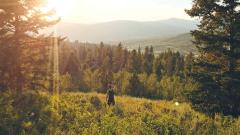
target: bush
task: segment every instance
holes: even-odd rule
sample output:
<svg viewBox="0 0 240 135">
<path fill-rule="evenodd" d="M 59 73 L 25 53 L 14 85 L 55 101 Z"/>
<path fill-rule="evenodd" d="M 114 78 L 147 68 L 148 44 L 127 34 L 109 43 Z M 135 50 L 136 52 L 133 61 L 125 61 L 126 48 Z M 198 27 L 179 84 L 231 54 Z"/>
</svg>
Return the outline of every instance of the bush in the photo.
<svg viewBox="0 0 240 135">
<path fill-rule="evenodd" d="M 100 99 L 98 99 L 100 98 L 96 96 L 92 96 L 90 99 L 90 103 L 94 105 L 94 107 L 98 110 L 102 108 L 102 103 Z"/>
<path fill-rule="evenodd" d="M 53 119 L 55 114 L 54 115 L 54 110 L 52 110 L 50 102 L 50 97 L 47 95 L 33 92 L 29 92 L 20 94 L 16 94 L 12 92 L 6 92 L 4 93 L 0 93 L 0 103 L 1 107 L 0 110 L 0 134 L 17 134 L 21 133 L 28 134 L 46 134 L 49 129 L 52 128 L 57 121 L 56 119 Z"/>
<path fill-rule="evenodd" d="M 118 104 L 116 104 L 113 108 L 112 110 L 114 114 L 115 115 L 121 117 L 125 116 L 124 115 L 124 111 L 122 105 Z"/>
</svg>

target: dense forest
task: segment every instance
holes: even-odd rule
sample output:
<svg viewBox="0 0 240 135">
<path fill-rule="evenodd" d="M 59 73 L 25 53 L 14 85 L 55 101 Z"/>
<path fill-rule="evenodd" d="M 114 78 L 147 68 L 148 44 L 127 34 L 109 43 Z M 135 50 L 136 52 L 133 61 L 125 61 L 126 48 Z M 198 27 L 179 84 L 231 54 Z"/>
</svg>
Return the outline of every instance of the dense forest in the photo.
<svg viewBox="0 0 240 135">
<path fill-rule="evenodd" d="M 129 95 L 137 97 L 144 97 L 152 99 L 169 99 L 167 100 L 177 99 L 183 101 L 185 93 L 194 89 L 197 85 L 189 77 L 190 71 L 191 73 L 194 56 L 191 52 L 186 56 L 181 55 L 179 52 L 174 52 L 169 49 L 167 51 L 155 56 L 154 53 L 153 47 L 146 47 L 143 52 L 140 48 L 137 50 L 128 50 L 122 47 L 121 43 L 117 46 L 104 45 L 104 43 L 100 43 L 100 45 L 87 44 L 75 42 L 76 43 L 63 42 L 60 47 L 59 51 L 60 55 L 60 67 L 62 90 L 90 92 L 90 91 L 94 91 L 102 93 L 106 93 L 109 83 L 113 83 L 115 87 L 115 90 L 118 95 Z"/>
</svg>

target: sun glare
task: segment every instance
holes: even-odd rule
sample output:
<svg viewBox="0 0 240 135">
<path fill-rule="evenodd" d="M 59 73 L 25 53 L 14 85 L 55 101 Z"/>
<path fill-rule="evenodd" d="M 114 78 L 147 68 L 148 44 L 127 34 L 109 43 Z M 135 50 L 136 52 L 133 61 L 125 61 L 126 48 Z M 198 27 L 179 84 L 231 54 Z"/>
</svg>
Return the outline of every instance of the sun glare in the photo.
<svg viewBox="0 0 240 135">
<path fill-rule="evenodd" d="M 53 9 L 55 10 L 57 15 L 61 17 L 64 17 L 69 15 L 70 13 L 71 8 L 73 5 L 73 4 L 72 0 L 48 0 L 47 8 L 49 9 Z"/>
</svg>

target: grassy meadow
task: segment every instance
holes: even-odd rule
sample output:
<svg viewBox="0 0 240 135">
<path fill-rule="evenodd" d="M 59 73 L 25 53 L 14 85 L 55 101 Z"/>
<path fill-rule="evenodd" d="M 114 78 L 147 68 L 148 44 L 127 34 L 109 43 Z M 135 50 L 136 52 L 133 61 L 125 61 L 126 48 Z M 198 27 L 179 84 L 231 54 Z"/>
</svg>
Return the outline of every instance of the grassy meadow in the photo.
<svg viewBox="0 0 240 135">
<path fill-rule="evenodd" d="M 65 135 L 74 135 L 78 134 L 93 135 L 173 135 L 224 135 L 240 135 L 240 121 L 238 118 L 226 117 L 216 115 L 215 118 L 211 118 L 201 113 L 196 112 L 192 110 L 189 104 L 183 103 L 179 103 L 179 105 L 172 101 L 155 101 L 139 98 L 135 98 L 124 96 L 116 96 L 116 105 L 111 107 L 106 106 L 105 95 L 94 93 L 64 93 L 59 96 L 51 96 L 46 93 L 28 93 L 21 96 L 7 92 L 1 95 L 0 100 L 1 105 L 6 105 L 0 108 L 0 116 L 5 118 L 0 120 L 0 134 L 12 134 L 16 133 L 27 134 L 42 134 Z M 15 101 L 6 99 L 11 96 L 15 96 Z M 17 100 L 21 100 L 21 104 L 16 104 Z"/>
</svg>

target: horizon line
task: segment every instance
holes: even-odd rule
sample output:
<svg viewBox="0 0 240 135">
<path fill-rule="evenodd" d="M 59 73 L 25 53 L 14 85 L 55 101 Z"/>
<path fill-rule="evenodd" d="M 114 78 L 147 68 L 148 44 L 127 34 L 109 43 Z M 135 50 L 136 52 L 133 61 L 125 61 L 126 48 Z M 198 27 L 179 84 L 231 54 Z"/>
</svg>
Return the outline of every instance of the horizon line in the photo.
<svg viewBox="0 0 240 135">
<path fill-rule="evenodd" d="M 164 19 L 148 20 L 139 20 L 123 19 L 119 19 L 106 21 L 92 22 L 93 23 L 89 22 L 90 23 L 83 22 L 85 23 L 78 21 L 71 21 L 63 20 L 63 19 L 57 24 L 62 23 L 67 23 L 76 24 L 91 25 L 100 24 L 114 22 L 126 21 L 133 22 L 156 22 L 160 21 L 175 20 L 173 19 L 178 20 L 193 21 L 197 21 L 197 19 L 191 18 L 187 19 L 189 18 L 178 18 L 175 17 L 171 18 Z"/>
</svg>

